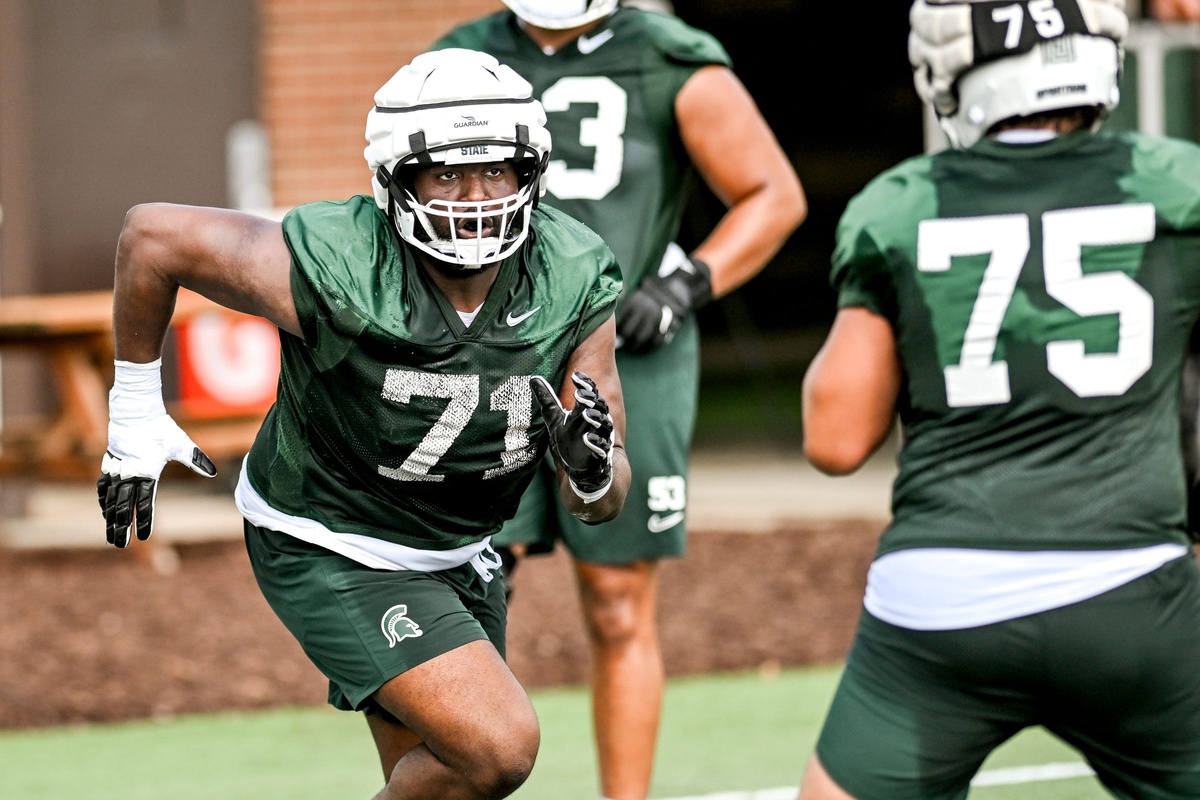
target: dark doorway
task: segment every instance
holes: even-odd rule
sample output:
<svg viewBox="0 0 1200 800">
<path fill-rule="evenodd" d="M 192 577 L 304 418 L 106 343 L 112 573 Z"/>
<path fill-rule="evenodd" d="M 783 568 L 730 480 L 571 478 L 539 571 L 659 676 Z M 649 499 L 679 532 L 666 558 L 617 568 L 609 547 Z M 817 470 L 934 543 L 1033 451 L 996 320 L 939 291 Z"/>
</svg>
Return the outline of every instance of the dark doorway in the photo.
<svg viewBox="0 0 1200 800">
<path fill-rule="evenodd" d="M 89 0 L 28 0 L 24 3 L 27 34 L 30 187 L 34 218 L 31 292 L 43 293 L 111 287 L 112 259 L 124 212 L 138 202 L 159 200 L 212 205 L 226 205 L 225 133 L 235 121 L 256 117 L 256 73 L 257 21 L 255 0 L 127 0 L 99 3 Z"/>
<path fill-rule="evenodd" d="M 907 58 L 908 4 L 807 3 L 802 0 L 760 0 L 754 3 L 719 0 L 677 0 L 673 8 L 683 20 L 715 34 L 730 52 L 736 72 L 750 90 L 804 184 L 810 207 L 808 219 L 761 274 L 737 291 L 700 312 L 704 340 L 701 415 L 696 438 L 699 446 L 730 438 L 758 438 L 797 447 L 799 440 L 799 387 L 802 374 L 834 318 L 834 297 L 827 280 L 837 221 L 850 198 L 878 173 L 923 150 L 922 107 L 914 90 Z M 693 244 L 710 229 L 723 208 L 704 187 L 696 187 L 683 236 Z"/>
</svg>

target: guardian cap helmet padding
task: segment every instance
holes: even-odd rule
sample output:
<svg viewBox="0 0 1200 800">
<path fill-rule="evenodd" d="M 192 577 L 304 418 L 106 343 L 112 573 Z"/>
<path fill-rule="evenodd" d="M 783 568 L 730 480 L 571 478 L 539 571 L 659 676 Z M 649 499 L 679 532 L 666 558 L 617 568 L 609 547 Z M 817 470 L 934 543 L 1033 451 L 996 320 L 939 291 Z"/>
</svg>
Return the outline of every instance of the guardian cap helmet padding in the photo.
<svg viewBox="0 0 1200 800">
<path fill-rule="evenodd" d="M 910 10 L 909 59 L 914 71 L 914 82 L 921 99 L 931 105 L 952 147 L 969 148 L 1001 120 L 1068 108 L 1098 107 L 1097 123 L 1118 103 L 1124 39 L 1129 29 L 1124 0 L 1014 0 L 1007 2 L 976 0 L 916 0 Z"/>
<path fill-rule="evenodd" d="M 464 49 L 449 49 L 422 54 L 397 72 L 375 95 L 375 106 L 367 115 L 365 157 L 374 174 L 372 181 L 376 205 L 387 213 L 402 240 L 440 260 L 466 269 L 502 260 L 516 251 L 528 234 L 532 211 L 545 190 L 545 169 L 552 143 L 542 105 L 532 97 L 532 85 L 488 54 Z M 512 161 L 519 176 L 518 193 L 485 202 L 436 200 L 423 205 L 415 195 L 410 177 L 415 168 L 439 164 L 450 165 Z M 466 238 L 459 235 L 458 223 L 473 218 L 479 231 L 483 220 L 492 220 L 493 236 Z M 449 238 L 439 237 L 432 223 L 434 216 L 449 220 Z"/>
<path fill-rule="evenodd" d="M 542 28 L 559 30 L 573 28 L 604 17 L 613 12 L 618 4 L 618 0 L 502 0 L 519 18 L 530 24 Z"/>
</svg>

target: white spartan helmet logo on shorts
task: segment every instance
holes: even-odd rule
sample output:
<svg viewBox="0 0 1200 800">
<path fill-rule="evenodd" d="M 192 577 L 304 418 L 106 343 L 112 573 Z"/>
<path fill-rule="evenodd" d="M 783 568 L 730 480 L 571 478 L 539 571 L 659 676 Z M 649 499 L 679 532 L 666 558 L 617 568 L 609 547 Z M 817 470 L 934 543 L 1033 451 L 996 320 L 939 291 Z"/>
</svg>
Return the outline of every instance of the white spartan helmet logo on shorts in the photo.
<svg viewBox="0 0 1200 800">
<path fill-rule="evenodd" d="M 405 638 L 421 636 L 423 632 L 417 623 L 407 616 L 407 605 L 399 604 L 390 608 L 383 616 L 381 623 L 382 630 L 389 643 L 389 648 L 393 647 Z"/>
</svg>

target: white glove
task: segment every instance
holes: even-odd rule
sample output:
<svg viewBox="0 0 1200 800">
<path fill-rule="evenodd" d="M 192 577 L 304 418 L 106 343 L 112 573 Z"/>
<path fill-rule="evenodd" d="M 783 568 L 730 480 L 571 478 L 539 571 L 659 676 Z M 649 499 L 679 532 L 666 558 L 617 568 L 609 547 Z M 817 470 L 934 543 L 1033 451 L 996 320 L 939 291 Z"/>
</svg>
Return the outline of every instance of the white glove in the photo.
<svg viewBox="0 0 1200 800">
<path fill-rule="evenodd" d="M 114 384 L 109 394 L 108 447 L 101 466 L 102 474 L 97 482 L 98 499 L 106 521 L 107 542 L 123 549 L 131 542 L 131 532 L 135 527 L 138 540 L 147 540 L 152 533 L 154 504 L 159 476 L 167 463 L 173 460 L 184 464 L 197 473 L 210 478 L 217 474 L 212 461 L 168 415 L 162 398 L 161 363 L 161 359 L 146 365 L 116 360 Z"/>
</svg>

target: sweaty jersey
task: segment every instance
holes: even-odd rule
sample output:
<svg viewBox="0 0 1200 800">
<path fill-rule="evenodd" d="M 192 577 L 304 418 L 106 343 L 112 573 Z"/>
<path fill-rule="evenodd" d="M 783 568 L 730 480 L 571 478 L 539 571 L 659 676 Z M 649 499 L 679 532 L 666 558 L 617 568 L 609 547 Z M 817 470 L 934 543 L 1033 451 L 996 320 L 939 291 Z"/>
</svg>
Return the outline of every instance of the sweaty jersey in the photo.
<svg viewBox="0 0 1200 800">
<path fill-rule="evenodd" d="M 1200 149 L 1190 143 L 1135 134 L 1075 133 L 1040 144 L 1007 144 L 985 139 L 972 149 L 912 158 L 875 179 L 850 203 L 839 225 L 832 277 L 842 307 L 864 307 L 887 318 L 893 327 L 904 378 L 898 403 L 905 438 L 893 494 L 893 521 L 881 539 L 880 554 L 916 546 L 1022 550 L 1105 550 L 1185 541 L 1185 494 L 1177 408 L 1184 345 L 1200 308 Z"/>
<path fill-rule="evenodd" d="M 315 522 L 339 534 L 360 535 L 421 550 L 446 551 L 483 540 L 512 515 L 548 443 L 528 381 L 537 374 L 560 386 L 573 349 L 611 315 L 622 284 L 611 252 L 593 232 L 554 209 L 540 207 L 534 212 L 529 242 L 502 264 L 486 301 L 469 328 L 417 263 L 415 251 L 401 242 L 371 197 L 357 196 L 347 201 L 310 203 L 294 209 L 283 220 L 283 233 L 292 255 L 292 291 L 304 338 L 281 335 L 282 360 L 278 396 L 248 456 L 247 476 L 253 489 L 277 513 Z"/>
<path fill-rule="evenodd" d="M 602 236 L 613 249 L 627 286 L 634 287 L 657 269 L 668 246 L 679 232 L 692 166 L 679 138 L 674 112 L 675 97 L 687 80 L 701 67 L 712 64 L 730 66 L 728 55 L 715 38 L 667 15 L 622 7 L 592 30 L 552 54 L 546 54 L 520 29 L 516 15 L 506 10 L 460 26 L 436 42 L 432 48 L 461 47 L 487 52 L 528 79 L 546 111 L 552 140 L 547 193 L 543 200 L 579 219 Z"/>
</svg>

